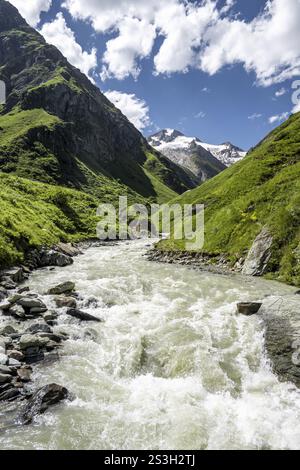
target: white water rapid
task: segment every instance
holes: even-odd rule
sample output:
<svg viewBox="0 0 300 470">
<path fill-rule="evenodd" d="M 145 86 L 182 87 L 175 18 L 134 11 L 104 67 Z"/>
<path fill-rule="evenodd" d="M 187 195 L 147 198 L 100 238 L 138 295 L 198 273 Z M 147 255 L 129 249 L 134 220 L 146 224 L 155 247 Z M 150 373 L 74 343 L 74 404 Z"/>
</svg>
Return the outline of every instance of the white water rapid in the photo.
<svg viewBox="0 0 300 470">
<path fill-rule="evenodd" d="M 300 449 L 300 391 L 293 385 L 280 382 L 272 372 L 264 351 L 262 323 L 258 316 L 247 317 L 236 314 L 236 302 L 243 300 L 259 300 L 268 295 L 289 294 L 296 289 L 274 282 L 237 276 L 223 276 L 196 271 L 183 266 L 165 265 L 147 261 L 143 255 L 146 249 L 144 240 L 111 246 L 93 247 L 75 259 L 74 265 L 52 271 L 46 269 L 35 272 L 28 283 L 31 289 L 43 293 L 50 287 L 67 280 L 76 281 L 76 291 L 82 295 L 79 308 L 104 319 L 103 323 L 80 323 L 75 319 L 62 315 L 53 331 L 66 331 L 71 338 L 63 344 L 60 360 L 48 366 L 36 365 L 33 378 L 36 387 L 53 382 L 63 385 L 74 394 L 75 399 L 52 408 L 45 414 L 36 418 L 32 425 L 12 427 L 0 432 L 0 449 L 248 449 Z M 51 297 L 44 297 L 51 308 Z"/>
</svg>

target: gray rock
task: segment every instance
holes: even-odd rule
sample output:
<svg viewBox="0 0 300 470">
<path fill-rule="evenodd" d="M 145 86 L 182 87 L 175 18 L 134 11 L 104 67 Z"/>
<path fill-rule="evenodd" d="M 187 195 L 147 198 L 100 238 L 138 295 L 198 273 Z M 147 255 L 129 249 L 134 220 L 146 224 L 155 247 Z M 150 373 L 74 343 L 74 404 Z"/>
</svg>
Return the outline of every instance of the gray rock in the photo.
<svg viewBox="0 0 300 470">
<path fill-rule="evenodd" d="M 1 283 L 2 287 L 3 287 L 8 290 L 12 290 L 17 288 L 17 284 L 14 282 L 8 277 L 3 277 Z"/>
<path fill-rule="evenodd" d="M 46 306 L 42 307 L 34 307 L 30 309 L 29 314 L 35 316 L 39 315 L 43 313 L 47 312 L 47 310 L 48 310 Z"/>
<path fill-rule="evenodd" d="M 71 308 L 75 308 L 77 307 L 77 303 L 75 299 L 73 297 L 57 296 L 54 300 L 58 308 L 66 308 L 64 307 Z"/>
<path fill-rule="evenodd" d="M 43 323 L 37 323 L 30 326 L 30 327 L 26 329 L 26 333 L 28 333 L 35 334 L 40 332 L 47 333 L 52 333 L 52 329 L 47 324 Z"/>
<path fill-rule="evenodd" d="M 77 256 L 81 253 L 79 249 L 73 246 L 69 243 L 59 243 L 56 248 L 59 251 L 65 255 L 69 257 L 73 257 Z"/>
<path fill-rule="evenodd" d="M 268 265 L 270 259 L 272 254 L 271 249 L 273 241 L 273 237 L 270 233 L 266 226 L 257 237 L 254 242 L 249 252 L 245 262 L 242 270 L 242 274 L 246 275 L 255 276 L 262 276 L 266 272 Z"/>
<path fill-rule="evenodd" d="M 55 384 L 51 384 L 43 387 L 33 394 L 24 409 L 21 416 L 21 420 L 23 424 L 30 424 L 36 415 L 44 413 L 49 407 L 54 405 L 68 398 L 69 393 L 67 389 L 59 385 Z"/>
<path fill-rule="evenodd" d="M 37 298 L 29 297 L 23 297 L 17 301 L 18 305 L 21 305 L 23 308 L 28 309 L 38 308 L 47 310 L 47 308 L 43 301 Z"/>
<path fill-rule="evenodd" d="M 274 371 L 278 376 L 281 381 L 292 382 L 300 389 L 300 338 L 299 334 L 300 318 L 300 304 L 299 299 L 292 294 L 281 297 L 270 297 L 265 300 L 263 304 L 264 308 L 262 317 L 265 325 L 265 344 L 267 353 L 271 361 Z"/>
<path fill-rule="evenodd" d="M 22 365 L 21 364 L 18 360 L 11 358 L 9 358 L 8 363 L 9 366 L 17 367 Z"/>
<path fill-rule="evenodd" d="M 29 382 L 31 379 L 32 370 L 31 368 L 27 366 L 28 367 L 23 367 L 17 370 L 17 374 L 21 381 L 24 382 Z"/>
<path fill-rule="evenodd" d="M 50 289 L 48 292 L 49 295 L 59 295 L 63 294 L 70 293 L 75 290 L 75 283 L 73 282 L 68 281 L 58 285 Z"/>
<path fill-rule="evenodd" d="M 1 374 L 5 374 L 14 375 L 13 372 L 13 371 L 10 367 L 2 365 L 0 367 L 0 372 Z"/>
<path fill-rule="evenodd" d="M 73 308 L 69 309 L 68 309 L 66 313 L 71 316 L 83 321 L 87 321 L 102 322 L 102 320 L 87 313 L 77 309 L 71 309 Z"/>
<path fill-rule="evenodd" d="M 0 373 L 0 384 L 4 384 L 8 382 L 11 382 L 12 380 L 12 376 L 8 374 L 4 374 Z"/>
<path fill-rule="evenodd" d="M 13 305 L 14 304 L 21 299 L 24 298 L 24 295 L 20 294 L 15 294 L 11 296 L 7 299 L 9 303 Z"/>
<path fill-rule="evenodd" d="M 48 341 L 47 338 L 41 338 L 41 337 L 29 334 L 24 334 L 20 339 L 19 346 L 22 351 L 31 348 L 41 348 L 45 347 Z"/>
<path fill-rule="evenodd" d="M 23 281 L 25 277 L 24 276 L 24 272 L 22 268 L 13 268 L 8 271 L 6 271 L 5 275 L 11 279 L 14 283 L 19 283 Z"/>
<path fill-rule="evenodd" d="M 15 388 L 12 388 L 0 394 L 0 401 L 13 401 L 20 397 L 21 395 L 20 391 L 19 390 Z"/>
<path fill-rule="evenodd" d="M 31 291 L 30 290 L 29 287 L 21 287 L 23 288 L 19 288 L 17 292 L 19 294 L 27 293 Z"/>
<path fill-rule="evenodd" d="M 4 311 L 5 312 L 9 310 L 11 306 L 11 305 L 8 301 L 4 301 L 0 303 L 0 310 Z"/>
<path fill-rule="evenodd" d="M 8 355 L 9 359 L 14 359 L 20 362 L 24 361 L 25 358 L 23 353 L 21 351 L 15 350 L 11 350 L 7 352 L 7 357 Z"/>
<path fill-rule="evenodd" d="M 18 319 L 25 319 L 26 315 L 25 314 L 24 308 L 19 305 L 14 305 L 9 309 L 8 313 L 12 316 Z"/>
<path fill-rule="evenodd" d="M 58 318 L 58 314 L 56 312 L 52 311 L 48 312 L 43 315 L 44 320 L 48 323 L 52 325 L 56 320 Z"/>
<path fill-rule="evenodd" d="M 38 333 L 38 335 L 40 338 L 44 338 L 49 340 L 49 341 L 57 343 L 61 343 L 64 339 L 64 337 L 60 335 L 53 333 L 45 333 L 41 332 L 43 333 Z"/>
<path fill-rule="evenodd" d="M 262 306 L 262 303 L 252 302 L 240 302 L 242 303 L 238 303 L 237 306 L 238 313 L 243 314 L 248 316 L 252 315 L 257 314 Z"/>
<path fill-rule="evenodd" d="M 0 365 L 6 365 L 8 361 L 8 358 L 6 354 L 0 353 Z"/>
<path fill-rule="evenodd" d="M 74 261 L 73 261 L 72 257 L 66 255 L 62 253 L 55 250 L 51 250 L 49 251 L 45 251 L 40 254 L 40 257 L 39 264 L 41 267 L 54 266 L 64 267 L 73 264 Z"/>
<path fill-rule="evenodd" d="M 9 335 L 17 333 L 17 331 L 10 325 L 6 325 L 6 326 L 0 329 L 0 335 Z"/>
</svg>

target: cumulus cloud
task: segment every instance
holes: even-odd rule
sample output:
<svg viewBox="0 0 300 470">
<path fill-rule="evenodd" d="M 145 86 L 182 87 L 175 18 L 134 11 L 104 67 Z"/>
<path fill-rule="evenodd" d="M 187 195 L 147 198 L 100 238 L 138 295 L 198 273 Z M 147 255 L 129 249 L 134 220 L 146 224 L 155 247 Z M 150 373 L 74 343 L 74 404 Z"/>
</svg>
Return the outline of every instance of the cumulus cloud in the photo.
<svg viewBox="0 0 300 470">
<path fill-rule="evenodd" d="M 28 1 L 20 0 L 9 0 L 11 4 L 12 4 L 18 9 L 20 13 L 26 20 L 31 26 L 35 27 L 39 23 L 40 17 L 41 12 L 46 12 L 49 10 L 53 0 L 32 0 Z"/>
<path fill-rule="evenodd" d="M 227 0 L 221 8 L 218 0 L 204 0 L 200 2 L 189 0 L 149 0 L 145 3 L 138 0 L 87 0 L 64 0 L 64 6 L 74 18 L 90 22 L 95 31 L 102 33 L 111 32 L 115 37 L 107 42 L 107 47 L 104 57 L 103 79 L 109 76 L 121 79 L 131 75 L 137 77 L 141 69 L 140 59 L 150 56 L 154 49 L 155 39 L 159 37 L 163 40 L 154 58 L 154 73 L 159 74 L 183 73 L 192 68 L 199 69 L 211 75 L 215 74 L 225 66 L 241 63 L 246 71 L 255 73 L 258 84 L 264 86 L 282 82 L 287 79 L 300 74 L 300 0 L 268 0 L 263 12 L 250 21 L 243 20 L 240 15 L 231 16 L 231 8 L 235 4 L 235 0 Z"/>
<path fill-rule="evenodd" d="M 198 112 L 195 116 L 196 119 L 202 119 L 206 117 L 206 113 L 202 111 Z"/>
<path fill-rule="evenodd" d="M 74 33 L 67 25 L 62 13 L 58 13 L 54 21 L 44 24 L 40 31 L 47 41 L 47 42 L 56 46 L 69 61 L 73 65 L 79 69 L 88 76 L 93 69 L 97 66 L 97 51 L 94 47 L 90 53 L 86 51 L 83 51 L 82 47 L 77 43 Z"/>
<path fill-rule="evenodd" d="M 146 57 L 151 53 L 156 35 L 154 26 L 142 20 L 135 18 L 124 18 L 119 25 L 119 37 L 108 41 L 106 45 L 106 50 L 103 59 L 104 65 L 101 75 L 102 81 L 107 78 L 114 77 L 121 80 L 131 75 L 136 79 L 140 73 L 140 68 L 138 65 L 138 60 Z"/>
<path fill-rule="evenodd" d="M 282 122 L 288 119 L 288 118 L 290 114 L 289 112 L 286 112 L 279 115 L 275 115 L 270 117 L 269 119 L 269 123 L 272 124 Z"/>
<path fill-rule="evenodd" d="M 226 65 L 237 63 L 242 63 L 246 70 L 255 72 L 258 84 L 268 86 L 274 83 L 279 83 L 300 73 L 300 30 L 299 26 L 300 16 L 300 0 L 269 0 L 263 13 L 248 23 L 242 20 L 226 18 L 220 19 L 207 31 L 205 37 L 208 45 L 199 54 L 199 68 L 212 75 Z"/>
<path fill-rule="evenodd" d="M 154 59 L 156 73 L 160 73 L 187 72 L 190 67 L 196 66 L 197 62 L 197 52 L 202 42 L 204 33 L 208 26 L 212 21 L 217 19 L 217 13 L 214 2 L 208 1 L 202 7 L 197 4 L 187 3 L 186 4 L 180 3 L 170 6 L 165 4 L 156 14 L 155 21 L 159 34 L 165 37 L 158 53 Z"/>
<path fill-rule="evenodd" d="M 133 94 L 128 94 L 113 90 L 105 93 L 105 95 L 116 107 L 120 109 L 125 116 L 135 125 L 135 127 L 142 131 L 142 130 L 151 125 L 149 114 L 149 108 L 144 100 L 137 97 Z"/>
<path fill-rule="evenodd" d="M 249 120 L 253 120 L 260 119 L 262 116 L 263 115 L 259 113 L 255 113 L 249 116 L 248 117 Z"/>
<path fill-rule="evenodd" d="M 280 97 L 286 94 L 287 92 L 288 91 L 284 88 L 282 88 L 277 91 L 275 93 L 276 98 Z"/>
</svg>

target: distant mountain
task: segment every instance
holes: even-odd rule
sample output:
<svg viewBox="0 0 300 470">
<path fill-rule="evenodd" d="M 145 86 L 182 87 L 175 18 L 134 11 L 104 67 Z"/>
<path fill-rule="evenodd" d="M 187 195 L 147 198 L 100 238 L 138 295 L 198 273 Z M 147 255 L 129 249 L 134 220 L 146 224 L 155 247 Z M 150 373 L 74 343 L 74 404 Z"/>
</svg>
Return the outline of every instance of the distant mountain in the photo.
<svg viewBox="0 0 300 470">
<path fill-rule="evenodd" d="M 199 184 L 215 176 L 227 167 L 209 151 L 205 149 L 201 142 L 198 138 L 187 137 L 179 131 L 171 129 L 164 129 L 148 138 L 150 145 L 155 148 L 164 155 L 178 165 L 190 171 L 194 176 L 197 183 Z"/>
<path fill-rule="evenodd" d="M 219 145 L 210 144 L 203 142 L 198 137 L 188 137 L 179 131 L 172 129 L 163 129 L 148 138 L 148 143 L 175 163 L 191 171 L 194 175 L 198 184 L 207 180 L 215 176 L 226 168 L 239 161 L 246 156 L 246 152 L 229 142 Z"/>
<path fill-rule="evenodd" d="M 238 147 L 229 142 L 224 143 L 220 145 L 206 144 L 208 143 L 201 142 L 201 146 L 203 147 L 213 155 L 227 167 L 228 167 L 241 160 L 245 157 L 247 153 Z"/>
</svg>

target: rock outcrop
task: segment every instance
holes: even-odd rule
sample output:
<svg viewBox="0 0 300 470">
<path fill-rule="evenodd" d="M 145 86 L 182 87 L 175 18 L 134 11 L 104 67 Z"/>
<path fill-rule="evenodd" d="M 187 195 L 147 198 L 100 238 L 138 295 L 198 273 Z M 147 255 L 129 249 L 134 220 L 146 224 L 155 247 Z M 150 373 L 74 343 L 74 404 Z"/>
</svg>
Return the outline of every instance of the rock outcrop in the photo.
<svg viewBox="0 0 300 470">
<path fill-rule="evenodd" d="M 271 249 L 273 241 L 273 237 L 269 232 L 268 228 L 264 228 L 255 240 L 249 252 L 245 262 L 242 270 L 242 274 L 246 275 L 255 276 L 261 276 L 265 274 L 272 254 Z"/>
</svg>

